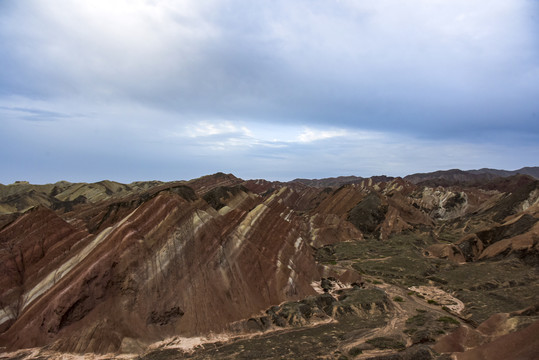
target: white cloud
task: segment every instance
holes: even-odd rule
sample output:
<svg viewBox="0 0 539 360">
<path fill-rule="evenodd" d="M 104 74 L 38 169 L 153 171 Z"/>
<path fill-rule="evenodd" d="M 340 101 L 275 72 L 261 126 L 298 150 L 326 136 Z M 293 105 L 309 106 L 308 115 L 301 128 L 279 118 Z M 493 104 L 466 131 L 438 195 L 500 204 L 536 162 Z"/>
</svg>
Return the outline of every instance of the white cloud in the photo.
<svg viewBox="0 0 539 360">
<path fill-rule="evenodd" d="M 309 143 L 339 137 L 353 137 L 357 139 L 371 139 L 380 136 L 374 132 L 349 131 L 344 129 L 337 129 L 333 128 L 329 129 L 304 127 L 290 126 L 275 124 L 268 126 L 257 124 L 251 124 L 253 130 L 247 126 L 240 123 L 236 124 L 230 121 L 201 121 L 194 124 L 185 126 L 185 130 L 180 132 L 174 132 L 168 136 L 188 136 L 192 138 L 216 137 L 228 139 L 226 143 L 232 146 L 248 146 L 257 145 L 273 147 L 284 147 L 291 144 L 298 143 Z"/>
<path fill-rule="evenodd" d="M 309 128 L 305 128 L 303 132 L 297 138 L 300 143 L 308 143 L 321 140 L 329 139 L 337 137 L 341 137 L 345 136 L 349 134 L 348 132 L 342 129 L 336 130 L 317 130 Z"/>
<path fill-rule="evenodd" d="M 245 127 L 238 127 L 233 124 L 229 121 L 215 122 L 202 121 L 194 125 L 190 125 L 186 126 L 188 136 L 193 138 L 227 134 L 234 134 L 240 131 L 244 134 L 248 134 L 248 129 Z"/>
</svg>

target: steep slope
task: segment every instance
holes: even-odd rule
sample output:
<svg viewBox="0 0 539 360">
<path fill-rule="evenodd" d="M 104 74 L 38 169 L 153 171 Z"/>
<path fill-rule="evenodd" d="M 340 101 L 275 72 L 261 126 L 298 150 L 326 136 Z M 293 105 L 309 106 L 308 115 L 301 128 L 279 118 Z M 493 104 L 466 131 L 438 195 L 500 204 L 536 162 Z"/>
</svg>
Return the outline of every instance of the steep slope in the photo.
<svg viewBox="0 0 539 360">
<path fill-rule="evenodd" d="M 537 305 L 519 312 L 494 314 L 475 329 L 468 326 L 461 326 L 450 334 L 439 339 L 433 348 L 440 353 L 454 353 L 457 360 L 487 359 L 536 359 L 539 355 L 539 344 L 537 344 L 537 334 L 539 330 L 539 319 L 537 319 Z"/>
<path fill-rule="evenodd" d="M 88 242 L 89 236 L 87 232 L 75 228 L 60 218 L 51 210 L 41 207 L 30 210 L 0 231 L 0 329 L 10 325 L 25 309 L 37 294 L 48 290 L 37 285 L 47 273 L 55 273 L 58 268 L 69 259 L 69 252 L 81 247 Z M 48 282 L 54 283 L 61 274 L 57 275 Z M 33 288 L 34 292 L 28 291 Z"/>
<path fill-rule="evenodd" d="M 220 192 L 231 196 L 220 197 L 223 206 L 212 206 L 202 198 L 186 199 L 172 191 L 163 191 L 143 203 L 119 221 L 96 234 L 86 246 L 72 253 L 67 261 L 60 265 L 62 278 L 47 276 L 28 290 L 26 294 L 39 294 L 41 289 L 49 289 L 40 296 L 32 296 L 13 324 L 1 337 L 2 343 L 12 349 L 53 344 L 53 348 L 66 351 L 87 352 L 129 351 L 134 344 L 146 344 L 174 334 L 189 336 L 227 329 L 227 325 L 285 300 L 298 299 L 314 293 L 311 282 L 322 277 L 322 269 L 315 264 L 312 249 L 305 241 L 303 218 L 293 215 L 284 204 L 285 190 L 265 198 L 240 190 L 231 193 L 225 189 Z"/>
<path fill-rule="evenodd" d="M 483 260 L 491 258 L 512 255 L 518 255 L 533 262 L 537 262 L 536 258 L 539 254 L 539 181 L 532 180 L 528 177 L 517 177 L 504 179 L 502 182 L 488 183 L 487 186 L 494 185 L 498 188 L 506 191 L 497 195 L 492 193 L 491 201 L 485 201 L 489 206 L 482 206 L 469 215 L 464 215 L 447 224 L 445 231 L 449 228 L 458 229 L 464 227 L 466 231 L 460 231 L 459 239 L 451 244 L 439 244 L 433 245 L 426 250 L 429 255 L 439 257 L 449 258 L 459 262 Z"/>
<path fill-rule="evenodd" d="M 70 211 L 74 205 L 85 203 L 93 204 L 105 200 L 143 193 L 164 183 L 158 181 L 138 182 L 127 185 L 106 180 L 95 183 L 70 183 L 65 181 L 61 181 L 54 184 L 38 185 L 33 185 L 26 182 L 19 182 L 9 185 L 0 187 L 0 214 L 6 214 L 26 211 L 32 207 L 41 205 L 53 209 L 58 209 L 64 211 Z"/>
</svg>

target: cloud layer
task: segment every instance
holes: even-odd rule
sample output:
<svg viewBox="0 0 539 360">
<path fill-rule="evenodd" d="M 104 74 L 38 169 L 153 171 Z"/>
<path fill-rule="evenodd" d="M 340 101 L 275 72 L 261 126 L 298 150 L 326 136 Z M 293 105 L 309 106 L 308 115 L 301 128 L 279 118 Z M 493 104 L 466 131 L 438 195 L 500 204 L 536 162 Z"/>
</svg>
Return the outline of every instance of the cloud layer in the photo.
<svg viewBox="0 0 539 360">
<path fill-rule="evenodd" d="M 0 3 L 0 110 L 3 183 L 23 178 L 35 181 L 115 179 L 122 180 L 187 178 L 217 171 L 235 172 L 238 176 L 283 179 L 353 174 L 365 176 L 384 173 L 394 175 L 452 167 L 468 168 L 491 167 L 515 168 L 536 164 L 539 153 L 539 30 L 539 5 L 534 0 L 494 1 L 465 0 L 359 1 L 174 1 L 170 0 L 64 1 L 6 1 Z"/>
</svg>

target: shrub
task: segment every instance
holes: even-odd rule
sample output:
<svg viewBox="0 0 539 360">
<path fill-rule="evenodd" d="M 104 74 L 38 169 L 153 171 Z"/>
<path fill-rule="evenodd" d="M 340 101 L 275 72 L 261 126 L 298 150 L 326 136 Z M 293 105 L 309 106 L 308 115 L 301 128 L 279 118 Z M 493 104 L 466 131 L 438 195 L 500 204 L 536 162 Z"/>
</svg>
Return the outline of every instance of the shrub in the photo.
<svg viewBox="0 0 539 360">
<path fill-rule="evenodd" d="M 395 296 L 393 299 L 393 301 L 398 302 L 404 302 L 404 299 L 403 298 L 399 296 Z"/>
<path fill-rule="evenodd" d="M 354 357 L 361 354 L 362 353 L 362 349 L 358 347 L 354 347 L 350 349 L 348 353 L 350 356 L 354 356 Z"/>
<path fill-rule="evenodd" d="M 406 325 L 413 326 L 423 326 L 427 322 L 427 318 L 426 315 L 422 314 L 418 314 L 406 320 Z"/>
<path fill-rule="evenodd" d="M 383 337 L 378 337 L 365 341 L 369 344 L 379 349 L 389 349 L 404 350 L 405 348 L 405 344 L 397 340 L 391 338 Z"/>
<path fill-rule="evenodd" d="M 459 321 L 451 317 L 447 316 L 443 316 L 439 318 L 438 317 L 437 321 L 449 324 L 456 324 L 456 325 L 460 324 Z"/>
</svg>

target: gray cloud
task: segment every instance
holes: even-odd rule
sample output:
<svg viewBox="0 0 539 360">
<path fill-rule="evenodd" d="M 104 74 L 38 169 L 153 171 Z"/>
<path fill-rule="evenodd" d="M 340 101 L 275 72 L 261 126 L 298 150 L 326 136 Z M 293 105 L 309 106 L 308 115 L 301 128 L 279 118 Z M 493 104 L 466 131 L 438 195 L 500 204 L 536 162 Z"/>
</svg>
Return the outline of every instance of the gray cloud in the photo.
<svg viewBox="0 0 539 360">
<path fill-rule="evenodd" d="M 307 176 L 293 173 L 294 169 L 319 176 L 365 171 L 362 175 L 391 171 L 413 165 L 425 170 L 449 166 L 458 167 L 489 166 L 515 167 L 523 150 L 535 154 L 539 140 L 539 52 L 537 15 L 539 4 L 530 0 L 495 0 L 488 3 L 479 0 L 431 1 L 290 1 L 252 2 L 236 0 L 216 1 L 62 1 L 52 4 L 37 0 L 24 1 L 1 1 L 0 7 L 0 68 L 10 70 L 0 72 L 0 120 L 4 129 L 0 141 L 10 144 L 14 138 L 30 147 L 25 156 L 19 155 L 21 173 L 33 159 L 31 144 L 40 144 L 60 159 L 61 150 L 94 160 L 117 156 L 125 163 L 143 162 L 148 170 L 126 170 L 118 176 L 143 178 L 158 169 L 153 163 L 194 169 L 192 175 L 235 168 L 249 174 L 269 168 L 280 177 Z M 353 145 L 353 135 L 316 139 L 316 146 L 298 141 L 303 128 L 324 132 L 384 133 L 384 148 L 379 148 L 374 140 L 364 142 L 370 146 Z M 211 135 L 170 137 L 203 125 L 221 126 L 228 122 L 235 130 Z M 475 161 L 454 156 L 445 162 L 433 154 L 436 143 L 447 153 L 451 147 L 476 151 Z M 322 171 L 296 165 L 321 156 L 327 158 Z M 120 167 L 97 161 L 92 171 L 105 175 Z M 260 128 L 275 135 L 275 139 L 247 132 Z M 23 124 L 17 120 L 56 120 L 49 124 Z M 407 160 L 383 149 L 391 149 L 419 160 Z M 397 140 L 418 144 L 414 151 Z M 235 164 L 257 160 L 260 166 Z M 189 157 L 205 164 L 195 167 Z M 357 159 L 346 152 L 363 153 Z M 173 177 L 175 173 L 159 172 L 165 177 Z M 508 152 L 503 156 L 492 155 L 502 150 Z M 68 159 L 63 167 L 69 171 Z"/>
</svg>

